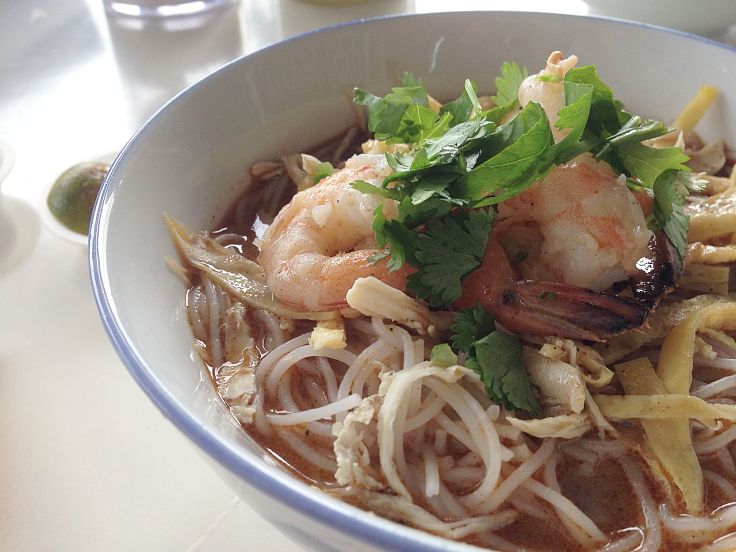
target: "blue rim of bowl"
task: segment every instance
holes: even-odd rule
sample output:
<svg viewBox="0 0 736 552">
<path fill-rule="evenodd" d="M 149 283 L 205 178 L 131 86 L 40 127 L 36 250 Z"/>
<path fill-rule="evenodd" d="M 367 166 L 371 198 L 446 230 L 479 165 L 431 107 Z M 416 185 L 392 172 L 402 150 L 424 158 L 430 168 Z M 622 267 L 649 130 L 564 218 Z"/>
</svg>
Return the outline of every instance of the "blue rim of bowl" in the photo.
<svg viewBox="0 0 736 552">
<path fill-rule="evenodd" d="M 94 296 L 103 325 L 117 353 L 132 376 L 153 402 L 171 422 L 215 460 L 247 483 L 306 516 L 324 523 L 345 534 L 359 537 L 372 544 L 399 550 L 448 551 L 454 544 L 458 550 L 467 548 L 461 544 L 375 516 L 365 515 L 364 511 L 314 490 L 291 475 L 269 466 L 259 458 L 249 459 L 245 452 L 222 441 L 213 433 L 208 431 L 192 416 L 173 395 L 166 391 L 128 341 L 115 312 L 114 302 L 107 289 L 102 259 L 105 254 L 101 247 L 106 229 L 105 208 L 113 198 L 118 165 L 140 137 L 148 132 L 148 126 L 181 97 L 188 95 L 210 76 L 290 42 L 298 41 L 310 36 L 354 26 L 379 24 L 388 20 L 412 18 L 455 16 L 491 16 L 502 14 L 514 17 L 542 17 L 591 20 L 602 23 L 641 27 L 664 33 L 677 35 L 735 52 L 736 47 L 708 38 L 686 32 L 644 23 L 609 17 L 491 10 L 476 12 L 445 12 L 390 15 L 342 23 L 296 35 L 230 61 L 206 77 L 182 91 L 157 110 L 128 141 L 115 159 L 103 184 L 94 207 L 90 229 L 89 254 L 90 275 Z"/>
</svg>

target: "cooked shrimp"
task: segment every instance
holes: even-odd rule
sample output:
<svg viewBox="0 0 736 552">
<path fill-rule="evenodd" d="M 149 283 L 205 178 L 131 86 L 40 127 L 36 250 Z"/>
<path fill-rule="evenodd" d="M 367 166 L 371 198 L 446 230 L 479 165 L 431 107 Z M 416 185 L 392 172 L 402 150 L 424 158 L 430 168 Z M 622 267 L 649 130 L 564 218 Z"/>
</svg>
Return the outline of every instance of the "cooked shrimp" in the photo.
<svg viewBox="0 0 736 552">
<path fill-rule="evenodd" d="M 315 311 L 331 310 L 347 306 L 345 295 L 357 278 L 373 276 L 402 291 L 410 268 L 389 272 L 386 259 L 374 264 L 370 260 L 377 252 L 374 234 L 371 225 L 374 211 L 381 200 L 376 196 L 365 194 L 354 189 L 349 184 L 357 180 L 363 180 L 378 186 L 389 171 L 382 156 L 360 155 L 348 161 L 346 168 L 336 172 L 313 187 L 297 193 L 279 213 L 263 237 L 258 261 L 266 274 L 268 286 L 277 298 L 290 305 Z M 385 200 L 384 210 L 388 217 L 396 210 L 395 203 Z"/>
<path fill-rule="evenodd" d="M 631 328 L 641 326 L 649 309 L 634 300 L 557 282 L 526 280 L 519 275 L 499 241 L 507 230 L 505 221 L 497 224 L 490 237 L 481 266 L 463 280 L 463 295 L 455 303 L 456 308 L 468 308 L 480 302 L 483 307 L 494 315 L 496 321 L 509 331 L 542 335 L 552 335 L 569 338 L 597 341 Z"/>
<path fill-rule="evenodd" d="M 564 77 L 567 72 L 574 67 L 577 62 L 577 57 L 573 55 L 565 59 L 561 51 L 555 51 L 550 54 L 545 68 L 534 74 L 527 77 L 520 86 L 518 94 L 519 103 L 523 107 L 532 101 L 539 103 L 544 109 L 550 122 L 551 128 L 555 142 L 558 142 L 569 133 L 569 129 L 558 130 L 554 125 L 558 118 L 558 112 L 565 106 L 564 91 Z"/>
<path fill-rule="evenodd" d="M 642 208 L 637 199 L 604 163 L 591 162 L 581 159 L 573 163 L 556 167 L 540 182 L 500 205 L 499 213 L 502 217 L 530 223 L 537 228 L 542 239 L 537 242 L 538 254 L 529 254 L 519 265 L 520 272 L 528 279 L 554 281 L 599 291 L 606 289 L 616 282 L 627 280 L 637 269 L 637 261 L 648 253 L 647 246 L 653 234 L 648 228 Z M 506 239 L 513 240 L 513 232 L 507 232 Z"/>
<path fill-rule="evenodd" d="M 541 181 L 499 207 L 500 222 L 495 226 L 481 267 L 465 279 L 463 295 L 455 305 L 466 308 L 478 301 L 496 316 L 497 321 L 510 331 L 562 336 L 580 339 L 597 340 L 642 324 L 650 305 L 600 291 L 617 282 L 642 277 L 637 262 L 648 255 L 652 233 L 647 228 L 642 208 L 625 184 L 620 182 L 607 166 L 583 158 L 573 164 L 557 166 Z"/>
</svg>

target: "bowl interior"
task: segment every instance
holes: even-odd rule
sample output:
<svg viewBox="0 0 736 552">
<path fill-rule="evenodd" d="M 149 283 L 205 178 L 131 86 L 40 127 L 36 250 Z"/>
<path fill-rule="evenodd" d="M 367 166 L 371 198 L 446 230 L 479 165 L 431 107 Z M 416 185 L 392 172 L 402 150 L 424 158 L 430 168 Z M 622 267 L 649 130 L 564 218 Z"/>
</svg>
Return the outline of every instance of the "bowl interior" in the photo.
<svg viewBox="0 0 736 552">
<path fill-rule="evenodd" d="M 600 19 L 534 14 L 484 12 L 409 16 L 364 22 L 306 35 L 266 49 L 232 63 L 180 94 L 157 114 L 133 138 L 112 167 L 95 209 L 90 250 L 93 282 L 101 314 L 116 348 L 136 379 L 169 418 L 219 462 L 259 486 L 286 497 L 292 492 L 335 512 L 349 508 L 330 501 L 282 473 L 240 429 L 213 390 L 191 346 L 191 335 L 183 308 L 184 288 L 164 264 L 164 256 L 174 253 L 161 216 L 166 211 L 190 229 L 211 229 L 239 192 L 250 164 L 301 150 L 343 130 L 354 120 L 349 98 L 355 85 L 380 93 L 395 85 L 407 70 L 424 79 L 431 94 L 442 100 L 457 96 L 466 77 L 475 78 L 482 90 L 493 91 L 492 80 L 503 61 L 514 60 L 535 72 L 541 68 L 552 49 L 578 55 L 581 65 L 596 64 L 600 74 L 630 110 L 670 122 L 702 84 L 713 84 L 724 93 L 697 128 L 705 138 L 723 137 L 735 144 L 736 97 L 731 86 L 736 80 L 736 51 L 691 36 L 650 27 Z M 336 514 L 336 523 L 376 526 L 395 535 L 413 534 L 411 530 L 366 516 L 362 521 L 347 521 Z M 444 548 L 431 538 L 423 541 L 424 549 Z"/>
</svg>

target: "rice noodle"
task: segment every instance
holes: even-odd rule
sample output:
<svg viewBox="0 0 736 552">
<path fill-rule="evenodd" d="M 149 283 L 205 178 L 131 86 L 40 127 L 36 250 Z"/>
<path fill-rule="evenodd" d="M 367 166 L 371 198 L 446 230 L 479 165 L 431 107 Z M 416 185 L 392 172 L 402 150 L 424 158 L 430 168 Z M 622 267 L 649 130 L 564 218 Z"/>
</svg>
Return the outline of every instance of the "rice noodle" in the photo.
<svg viewBox="0 0 736 552">
<path fill-rule="evenodd" d="M 703 474 L 706 480 L 710 481 L 719 488 L 725 497 L 727 502 L 732 502 L 736 501 L 736 485 L 721 475 L 711 470 L 703 469 Z"/>
<path fill-rule="evenodd" d="M 442 477 L 445 482 L 465 488 L 469 488 L 478 484 L 485 474 L 485 470 L 479 466 L 456 466 L 453 467 L 442 472 Z"/>
<path fill-rule="evenodd" d="M 306 345 L 308 341 L 310 333 L 308 332 L 290 339 L 263 357 L 256 368 L 256 380 L 261 386 L 265 379 L 273 367 L 283 356 L 297 348 Z"/>
<path fill-rule="evenodd" d="M 425 491 L 425 495 L 428 497 L 432 497 L 439 494 L 440 478 L 436 455 L 431 446 L 425 445 L 423 448 L 422 455 L 424 463 Z"/>
<path fill-rule="evenodd" d="M 436 453 L 439 455 L 444 455 L 447 449 L 447 433 L 444 429 L 438 428 L 435 431 L 434 445 Z"/>
<path fill-rule="evenodd" d="M 702 548 L 701 547 L 701 552 L 733 552 L 736 548 L 736 534 L 732 534 L 725 536 Z"/>
<path fill-rule="evenodd" d="M 568 516 L 566 510 L 557 509 L 558 517 L 570 534 L 577 542 L 583 546 L 589 547 L 595 541 L 589 534 L 574 522 L 572 518 Z M 556 476 L 556 470 L 559 454 L 555 451 L 550 458 L 544 467 L 544 483 L 551 489 L 557 493 L 562 494 L 562 492 Z"/>
<path fill-rule="evenodd" d="M 213 366 L 219 366 L 223 363 L 222 347 L 220 335 L 221 306 L 218 294 L 218 288 L 215 287 L 209 278 L 203 278 L 205 295 L 209 306 L 209 326 L 208 330 L 210 351 L 210 360 Z"/>
<path fill-rule="evenodd" d="M 624 534 L 618 539 L 609 542 L 604 547 L 600 549 L 600 552 L 630 552 L 639 551 L 639 545 L 643 540 L 643 533 L 639 528 L 633 529 L 629 528 L 619 532 Z"/>
<path fill-rule="evenodd" d="M 713 512 L 712 516 L 704 517 L 677 515 L 671 515 L 666 506 L 660 507 L 660 514 L 664 527 L 673 534 L 675 538 L 683 542 L 700 543 L 706 542 L 736 526 L 736 503 L 721 508 Z"/>
<path fill-rule="evenodd" d="M 362 503 L 388 517 L 452 539 L 459 539 L 477 533 L 484 533 L 502 528 L 514 522 L 518 517 L 518 513 L 512 510 L 508 510 L 489 515 L 470 517 L 459 521 L 445 522 L 403 497 L 392 496 L 376 492 L 363 490 L 352 490 L 349 494 L 359 497 Z"/>
<path fill-rule="evenodd" d="M 693 446 L 697 455 L 711 454 L 726 446 L 735 440 L 736 440 L 736 425 L 733 425 L 726 430 L 709 439 L 697 440 L 693 440 Z"/>
<path fill-rule="evenodd" d="M 393 346 L 387 343 L 383 340 L 378 340 L 363 350 L 350 365 L 347 371 L 344 375 L 339 385 L 337 392 L 337 398 L 341 399 L 345 397 L 352 391 L 360 393 L 359 389 L 353 389 L 353 383 L 362 371 L 367 370 L 372 370 L 373 368 L 370 363 L 370 359 L 381 359 L 391 352 L 395 350 Z"/>
<path fill-rule="evenodd" d="M 577 525 L 588 534 L 593 541 L 600 542 L 606 542 L 607 538 L 594 522 L 573 503 L 568 498 L 531 478 L 522 483 L 525 488 L 549 503 L 555 508 L 560 515 L 566 516 L 569 520 Z"/>
<path fill-rule="evenodd" d="M 459 519 L 467 518 L 470 514 L 457 499 L 448 489 L 440 478 L 439 485 L 439 492 L 438 501 L 444 511 L 454 518 Z"/>
<path fill-rule="evenodd" d="M 288 370 L 300 360 L 314 356 L 321 356 L 331 358 L 342 362 L 349 365 L 358 357 L 354 354 L 346 350 L 338 349 L 324 349 L 316 350 L 308 345 L 304 345 L 291 351 L 278 361 L 268 376 L 266 389 L 270 394 L 274 394 L 279 381 Z"/>
<path fill-rule="evenodd" d="M 691 391 L 691 395 L 704 399 L 706 399 L 723 393 L 726 391 L 736 387 L 736 374 L 732 375 L 726 376 L 708 384 L 699 387 L 693 391 Z"/>
<path fill-rule="evenodd" d="M 382 387 L 387 387 L 384 397 L 384 402 L 378 416 L 378 436 L 380 444 L 380 465 L 388 483 L 396 493 L 409 500 L 411 496 L 398 472 L 403 472 L 405 481 L 409 470 L 405 463 L 403 442 L 406 414 L 409 406 L 407 396 L 413 388 L 414 383 L 426 377 L 433 376 L 450 378 L 455 380 L 459 378 L 459 374 L 450 375 L 450 373 L 429 365 L 418 365 L 411 370 L 407 370 L 393 374 L 383 382 Z"/>
<path fill-rule="evenodd" d="M 553 517 L 550 512 L 537 501 L 535 495 L 523 487 L 517 489 L 506 501 L 518 510 L 532 517 L 548 521 L 552 521 Z"/>
<path fill-rule="evenodd" d="M 728 448 L 724 447 L 716 452 L 716 456 L 720 463 L 725 474 L 732 478 L 732 479 L 736 480 L 736 463 Z"/>
<path fill-rule="evenodd" d="M 344 399 L 336 401 L 320 407 L 302 411 L 283 414 L 268 414 L 267 417 L 270 423 L 274 425 L 297 425 L 331 417 L 338 413 L 341 413 L 355 408 L 361 401 L 361 397 L 356 394 L 352 394 Z"/>
<path fill-rule="evenodd" d="M 377 317 L 372 317 L 372 324 L 378 336 L 382 337 L 388 341 L 403 349 L 403 369 L 406 370 L 416 365 L 414 344 L 409 333 L 401 327 L 393 325 L 387 326 Z"/>
<path fill-rule="evenodd" d="M 314 404 L 321 406 L 323 406 L 329 402 L 333 402 L 328 400 L 326 393 L 323 388 L 318 382 L 314 375 L 307 375 L 301 380 Z"/>
<path fill-rule="evenodd" d="M 282 330 L 281 325 L 277 317 L 267 311 L 260 309 L 254 309 L 250 311 L 253 312 L 257 319 L 264 323 L 268 329 L 266 333 L 266 341 L 265 345 L 268 350 L 273 350 L 284 343 L 285 339 L 284 331 Z"/>
<path fill-rule="evenodd" d="M 298 455 L 305 461 L 318 468 L 329 473 L 334 473 L 337 468 L 335 461 L 331 458 L 327 456 L 322 452 L 316 450 L 304 439 L 287 430 L 278 430 L 278 434 L 290 447 Z"/>
<path fill-rule="evenodd" d="M 463 504 L 475 506 L 484 503 L 480 510 L 483 514 L 494 510 L 485 508 L 486 500 L 497 484 L 500 476 L 502 454 L 500 441 L 493 422 L 489 420 L 486 412 L 473 400 L 468 401 L 469 393 L 460 386 L 452 386 L 436 380 L 428 380 L 425 384 L 439 396 L 443 397 L 458 415 L 468 429 L 478 449 L 477 453 L 484 462 L 486 469 L 485 478 L 475 490 L 463 498 Z"/>
<path fill-rule="evenodd" d="M 338 388 L 335 373 L 329 361 L 326 357 L 319 357 L 318 362 L 319 371 L 325 384 L 325 391 L 330 402 L 333 402 L 337 400 L 337 394 Z"/>
<path fill-rule="evenodd" d="M 523 463 L 509 476 L 499 485 L 483 504 L 483 510 L 489 512 L 493 511 L 499 507 L 511 494 L 514 490 L 520 486 L 536 472 L 544 463 L 548 461 L 555 449 L 555 439 L 546 439 L 530 459 Z"/>
<path fill-rule="evenodd" d="M 261 389 L 259 389 L 255 396 L 253 404 L 255 409 L 254 422 L 256 429 L 261 435 L 270 436 L 273 432 L 270 424 L 266 416 L 264 405 L 264 397 Z"/>
<path fill-rule="evenodd" d="M 640 502 L 644 519 L 644 532 L 643 539 L 638 550 L 641 552 L 656 552 L 660 547 L 662 540 L 662 531 L 655 503 L 644 479 L 643 475 L 630 459 L 623 456 L 618 460 L 633 490 Z"/>
<path fill-rule="evenodd" d="M 437 415 L 447 403 L 442 398 L 434 394 L 430 399 L 426 400 L 423 404 L 423 408 L 406 421 L 404 430 L 408 433 L 424 425 Z"/>
</svg>

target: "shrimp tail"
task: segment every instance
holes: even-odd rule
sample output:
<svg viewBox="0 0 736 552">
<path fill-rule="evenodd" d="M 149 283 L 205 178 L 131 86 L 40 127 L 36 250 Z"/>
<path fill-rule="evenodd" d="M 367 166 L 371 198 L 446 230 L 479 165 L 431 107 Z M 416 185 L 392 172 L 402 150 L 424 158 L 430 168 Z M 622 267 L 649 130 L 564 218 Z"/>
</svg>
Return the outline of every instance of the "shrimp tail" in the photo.
<svg viewBox="0 0 736 552">
<path fill-rule="evenodd" d="M 642 326 L 649 309 L 636 300 L 565 284 L 537 281 L 523 280 L 514 282 L 503 291 L 501 298 L 501 303 L 493 309 L 497 321 L 505 327 L 518 332 L 564 336 L 570 338 L 591 341 L 599 341 L 628 329 Z"/>
<path fill-rule="evenodd" d="M 589 341 L 599 341 L 616 334 L 642 325 L 650 309 L 636 300 L 567 284 L 533 280 L 519 279 L 500 244 L 493 236 L 489 241 L 483 261 L 479 269 L 469 274 L 463 281 L 463 295 L 453 304 L 458 308 L 472 307 L 478 303 L 494 315 L 496 321 L 508 330 L 517 333 L 558 336 Z"/>
<path fill-rule="evenodd" d="M 631 277 L 629 281 L 631 290 L 635 298 L 649 309 L 655 308 L 661 298 L 675 288 L 684 269 L 684 264 L 674 247 L 662 230 L 653 234 L 648 244 L 648 253 L 637 262 L 636 266 L 637 270 Z"/>
</svg>

